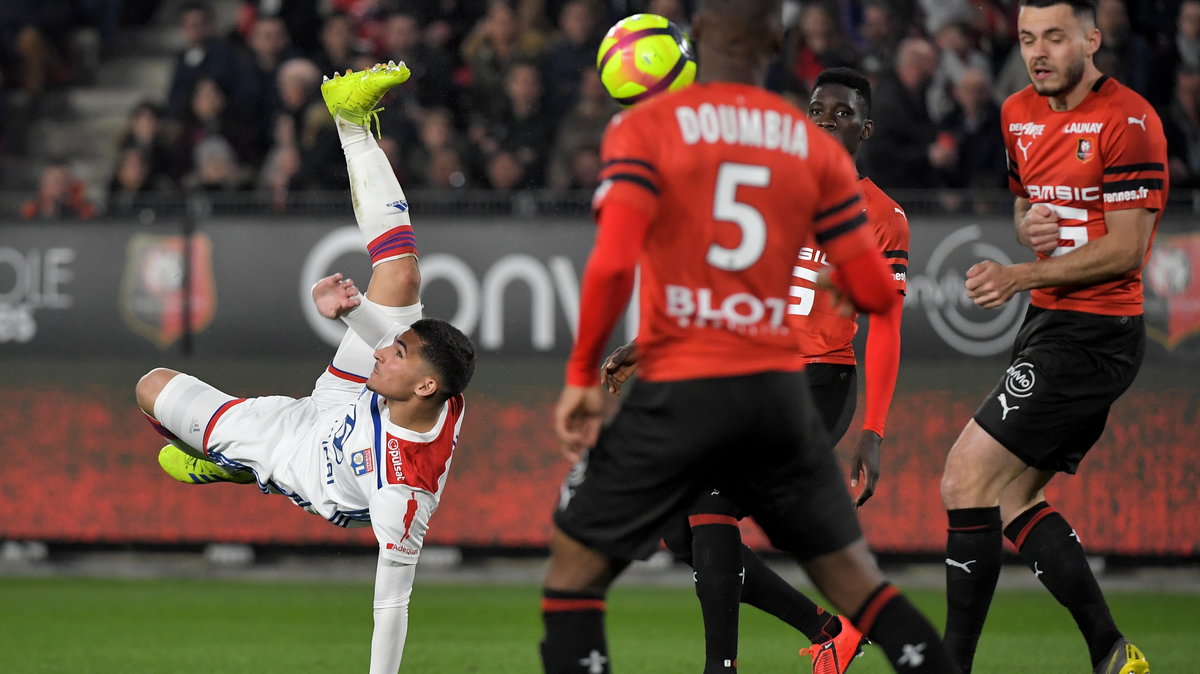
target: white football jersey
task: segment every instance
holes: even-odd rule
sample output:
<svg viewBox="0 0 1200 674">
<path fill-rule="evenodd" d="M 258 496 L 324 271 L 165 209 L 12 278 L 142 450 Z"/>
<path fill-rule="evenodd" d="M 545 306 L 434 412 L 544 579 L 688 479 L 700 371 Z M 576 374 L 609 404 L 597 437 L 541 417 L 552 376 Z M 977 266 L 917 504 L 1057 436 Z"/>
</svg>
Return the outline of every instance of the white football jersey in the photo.
<svg viewBox="0 0 1200 674">
<path fill-rule="evenodd" d="M 337 525 L 346 527 L 373 526 L 383 556 L 411 563 L 419 553 L 430 516 L 435 511 L 444 487 L 464 415 L 464 397 L 459 393 L 444 404 L 438 421 L 430 431 L 421 434 L 392 423 L 388 418 L 387 401 L 364 387 L 356 400 L 325 411 L 306 437 L 300 439 L 301 446 L 316 447 L 316 451 L 293 452 L 275 465 L 269 483 L 305 509 Z"/>
</svg>

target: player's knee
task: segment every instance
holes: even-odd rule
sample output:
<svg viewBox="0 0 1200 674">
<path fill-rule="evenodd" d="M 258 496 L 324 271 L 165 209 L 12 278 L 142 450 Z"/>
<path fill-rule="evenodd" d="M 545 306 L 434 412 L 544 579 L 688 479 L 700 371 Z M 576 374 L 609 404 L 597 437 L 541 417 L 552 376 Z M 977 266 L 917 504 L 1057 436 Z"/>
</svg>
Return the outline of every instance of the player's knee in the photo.
<svg viewBox="0 0 1200 674">
<path fill-rule="evenodd" d="M 179 373 L 166 368 L 156 368 L 141 377 L 136 386 L 135 393 L 137 401 L 142 410 L 151 415 L 154 413 L 154 405 L 158 396 L 167 383 Z"/>
<path fill-rule="evenodd" d="M 544 580 L 544 586 L 549 589 L 578 592 L 591 592 L 603 595 L 619 571 L 618 565 L 606 555 L 588 547 L 556 529 L 552 536 L 550 548 L 551 554 Z"/>
<path fill-rule="evenodd" d="M 977 490 L 968 476 L 962 471 L 954 468 L 948 463 L 940 481 L 940 490 L 943 506 L 948 510 L 974 506 L 978 496 Z"/>
</svg>

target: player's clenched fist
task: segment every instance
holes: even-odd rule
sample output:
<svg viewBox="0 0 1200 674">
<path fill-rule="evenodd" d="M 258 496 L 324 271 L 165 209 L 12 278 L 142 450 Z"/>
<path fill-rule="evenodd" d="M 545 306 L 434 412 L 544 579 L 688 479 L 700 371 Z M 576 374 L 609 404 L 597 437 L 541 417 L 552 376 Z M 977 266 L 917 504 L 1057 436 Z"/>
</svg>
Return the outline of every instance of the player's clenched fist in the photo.
<svg viewBox="0 0 1200 674">
<path fill-rule="evenodd" d="M 1018 226 L 1018 239 L 1020 243 L 1038 253 L 1049 254 L 1058 246 L 1059 234 L 1058 215 L 1048 206 L 1044 204 L 1035 204 L 1026 212 Z"/>
<path fill-rule="evenodd" d="M 1021 289 L 1015 267 L 1003 265 L 989 260 L 985 260 L 974 265 L 967 270 L 966 288 L 968 296 L 976 305 L 985 308 L 995 308 L 1004 304 L 1017 292 Z"/>
</svg>

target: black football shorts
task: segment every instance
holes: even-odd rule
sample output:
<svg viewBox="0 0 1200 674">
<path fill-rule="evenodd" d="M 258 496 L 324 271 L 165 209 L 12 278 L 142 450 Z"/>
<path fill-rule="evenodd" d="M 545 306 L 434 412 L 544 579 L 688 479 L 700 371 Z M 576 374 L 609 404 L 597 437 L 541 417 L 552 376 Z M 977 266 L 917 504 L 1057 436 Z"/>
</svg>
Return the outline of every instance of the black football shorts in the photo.
<svg viewBox="0 0 1200 674">
<path fill-rule="evenodd" d="M 656 550 L 666 525 L 683 514 L 702 486 L 718 484 L 764 531 L 774 546 L 806 559 L 837 550 L 862 537 L 852 503 L 831 449 L 830 440 L 813 406 L 804 373 L 769 372 L 743 376 L 666 382 L 637 381 L 612 422 L 602 430 L 597 445 L 565 480 L 555 515 L 556 525 L 569 536 L 618 559 L 644 559 Z"/>
<path fill-rule="evenodd" d="M 975 414 L 974 420 L 1007 449 L 1033 468 L 1073 473 L 1103 431 L 1111 405 L 1130 386 L 1140 367 L 1145 351 L 1145 330 L 1142 316 L 1109 316 L 1062 310 L 1049 310 L 1030 306 L 1015 342 L 1010 366 Z"/>
</svg>

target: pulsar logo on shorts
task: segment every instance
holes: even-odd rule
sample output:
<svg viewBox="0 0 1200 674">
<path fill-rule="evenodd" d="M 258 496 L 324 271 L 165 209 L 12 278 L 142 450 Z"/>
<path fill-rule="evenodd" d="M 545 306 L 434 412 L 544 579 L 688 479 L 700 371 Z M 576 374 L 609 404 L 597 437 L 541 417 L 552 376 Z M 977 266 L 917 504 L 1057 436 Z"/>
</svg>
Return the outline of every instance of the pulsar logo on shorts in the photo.
<svg viewBox="0 0 1200 674">
<path fill-rule="evenodd" d="M 389 435 L 386 445 L 386 459 L 388 463 L 387 482 L 393 484 L 401 484 L 405 483 L 405 477 L 403 471 L 403 462 L 398 439 Z"/>
<path fill-rule="evenodd" d="M 1140 118 L 1136 118 L 1129 116 L 1127 118 L 1127 124 L 1133 124 L 1137 125 L 1141 127 L 1143 131 L 1146 131 L 1146 127 L 1145 122 L 1146 115 L 1144 113 Z"/>
<path fill-rule="evenodd" d="M 1020 136 L 1037 137 L 1042 135 L 1044 131 L 1045 125 L 1041 124 L 1013 122 L 1009 124 L 1009 132 L 1016 136 Z"/>
<path fill-rule="evenodd" d="M 406 212 L 408 209 L 408 203 L 405 199 L 392 202 L 388 203 L 387 206 L 396 209 L 400 212 Z"/>
<path fill-rule="evenodd" d="M 1005 383 L 1005 389 L 1008 394 L 1018 398 L 1028 398 L 1036 382 L 1033 363 L 1018 362 L 1008 368 Z"/>
<path fill-rule="evenodd" d="M 370 449 L 365 449 L 351 454 L 351 465 L 356 475 L 364 475 L 370 473 L 374 470 L 372 453 Z"/>
</svg>

